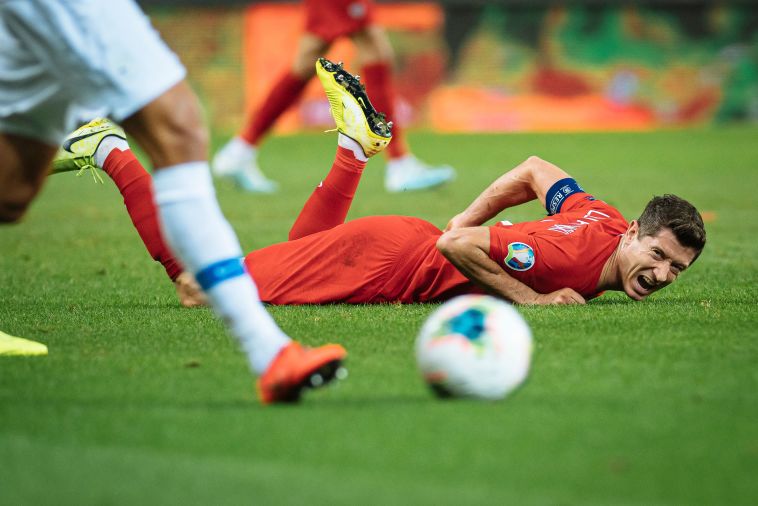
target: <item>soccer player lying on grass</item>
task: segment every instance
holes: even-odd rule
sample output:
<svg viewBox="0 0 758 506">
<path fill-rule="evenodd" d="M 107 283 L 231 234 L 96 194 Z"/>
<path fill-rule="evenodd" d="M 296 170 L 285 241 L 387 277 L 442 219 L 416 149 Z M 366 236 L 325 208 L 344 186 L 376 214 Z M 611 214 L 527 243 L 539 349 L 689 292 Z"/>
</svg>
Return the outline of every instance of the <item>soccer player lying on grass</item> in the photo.
<svg viewBox="0 0 758 506">
<path fill-rule="evenodd" d="M 533 156 L 494 181 L 468 208 L 451 219 L 444 232 L 425 220 L 403 216 L 371 216 L 344 222 L 368 158 L 385 147 L 368 125 L 382 125 L 382 119 L 369 104 L 363 109 L 354 98 L 363 94 L 357 81 L 339 67 L 320 65 L 318 74 L 326 89 L 339 132 L 336 159 L 326 178 L 317 186 L 290 230 L 289 240 L 253 251 L 246 256 L 245 263 L 259 289 L 261 300 L 274 304 L 368 303 L 393 302 L 409 303 L 444 300 L 459 294 L 486 291 L 518 304 L 581 304 L 607 290 L 621 290 L 634 300 L 641 300 L 672 282 L 697 259 L 705 244 L 705 230 L 698 211 L 683 199 L 670 195 L 651 199 L 639 219 L 628 223 L 615 208 L 587 193 L 561 168 Z M 481 225 L 505 209 L 536 199 L 546 206 L 548 217 L 515 225 L 504 221 L 491 226 Z"/>
</svg>

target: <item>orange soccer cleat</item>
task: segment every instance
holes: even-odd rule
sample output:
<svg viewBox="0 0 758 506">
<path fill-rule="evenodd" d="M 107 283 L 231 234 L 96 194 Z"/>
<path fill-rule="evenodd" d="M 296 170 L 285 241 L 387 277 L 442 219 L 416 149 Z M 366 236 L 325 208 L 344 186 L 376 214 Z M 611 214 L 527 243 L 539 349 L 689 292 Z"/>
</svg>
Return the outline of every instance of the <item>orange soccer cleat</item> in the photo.
<svg viewBox="0 0 758 506">
<path fill-rule="evenodd" d="M 342 366 L 342 362 L 347 354 L 346 350 L 340 345 L 330 344 L 315 348 L 307 348 L 293 341 L 279 352 L 263 375 L 257 380 L 257 389 L 261 403 L 266 404 L 278 402 L 297 402 L 304 388 L 318 388 L 325 385 L 334 379 L 343 379 L 347 372 Z"/>
</svg>

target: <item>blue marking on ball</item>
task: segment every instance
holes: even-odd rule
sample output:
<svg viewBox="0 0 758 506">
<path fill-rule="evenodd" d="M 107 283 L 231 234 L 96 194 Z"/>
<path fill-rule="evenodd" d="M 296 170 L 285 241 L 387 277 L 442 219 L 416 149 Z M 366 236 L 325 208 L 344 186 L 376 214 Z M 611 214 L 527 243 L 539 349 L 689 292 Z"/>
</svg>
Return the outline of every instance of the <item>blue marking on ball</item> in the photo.
<svg viewBox="0 0 758 506">
<path fill-rule="evenodd" d="M 449 321 L 450 329 L 452 333 L 463 335 L 470 340 L 477 340 L 485 329 L 485 315 L 480 309 L 470 308 Z"/>
</svg>

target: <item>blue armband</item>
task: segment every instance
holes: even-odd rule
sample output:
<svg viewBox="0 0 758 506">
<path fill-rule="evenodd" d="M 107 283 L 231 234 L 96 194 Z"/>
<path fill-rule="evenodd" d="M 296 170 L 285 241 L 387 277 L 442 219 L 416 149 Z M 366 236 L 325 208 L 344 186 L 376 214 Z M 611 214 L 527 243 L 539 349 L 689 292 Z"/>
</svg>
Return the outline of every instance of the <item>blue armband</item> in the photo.
<svg viewBox="0 0 758 506">
<path fill-rule="evenodd" d="M 245 274 L 245 269 L 241 258 L 236 257 L 217 262 L 207 266 L 198 272 L 195 276 L 198 283 L 204 291 L 206 291 L 218 284 L 229 279 L 240 276 Z"/>
<path fill-rule="evenodd" d="M 567 197 L 575 193 L 583 193 L 584 191 L 573 178 L 565 178 L 558 181 L 551 186 L 546 195 L 545 204 L 548 215 L 553 215 L 558 213 Z"/>
</svg>

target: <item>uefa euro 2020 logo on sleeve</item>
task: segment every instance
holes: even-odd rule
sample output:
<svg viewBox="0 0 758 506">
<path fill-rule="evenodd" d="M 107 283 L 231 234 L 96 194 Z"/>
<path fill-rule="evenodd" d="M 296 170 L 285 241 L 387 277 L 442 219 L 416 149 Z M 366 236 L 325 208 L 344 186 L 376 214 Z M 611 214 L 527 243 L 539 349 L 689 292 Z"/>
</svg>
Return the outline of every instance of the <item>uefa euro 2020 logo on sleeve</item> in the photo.
<svg viewBox="0 0 758 506">
<path fill-rule="evenodd" d="M 510 268 L 516 271 L 526 271 L 533 267 L 535 259 L 533 249 L 527 244 L 520 242 L 513 242 L 508 244 L 508 253 L 504 261 L 505 264 Z"/>
</svg>

